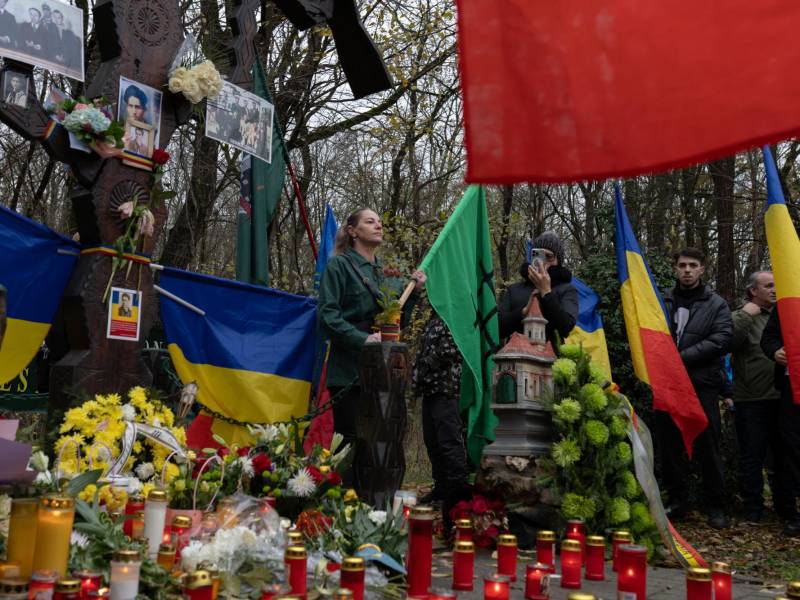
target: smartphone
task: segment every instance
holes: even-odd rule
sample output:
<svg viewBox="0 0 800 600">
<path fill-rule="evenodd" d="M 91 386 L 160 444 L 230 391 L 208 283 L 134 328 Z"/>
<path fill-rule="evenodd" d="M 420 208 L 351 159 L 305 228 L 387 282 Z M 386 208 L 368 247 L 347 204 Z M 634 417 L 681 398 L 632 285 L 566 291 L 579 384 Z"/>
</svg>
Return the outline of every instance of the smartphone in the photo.
<svg viewBox="0 0 800 600">
<path fill-rule="evenodd" d="M 530 264 L 534 266 L 537 271 L 542 272 L 543 270 L 543 265 L 546 259 L 543 249 L 531 249 L 531 259 Z"/>
</svg>

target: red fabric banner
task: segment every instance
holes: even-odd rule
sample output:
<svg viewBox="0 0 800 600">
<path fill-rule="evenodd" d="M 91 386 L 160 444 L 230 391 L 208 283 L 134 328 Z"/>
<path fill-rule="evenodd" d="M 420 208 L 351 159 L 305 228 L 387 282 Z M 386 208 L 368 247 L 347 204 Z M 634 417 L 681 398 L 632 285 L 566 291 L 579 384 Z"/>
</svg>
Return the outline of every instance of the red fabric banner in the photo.
<svg viewBox="0 0 800 600">
<path fill-rule="evenodd" d="M 569 0 L 561 3 L 524 0 L 458 0 L 459 48 L 468 162 L 467 181 L 476 183 L 561 182 L 619 177 L 680 167 L 729 155 L 739 150 L 792 137 L 799 132 L 800 62 L 800 3 L 795 0 L 730 0 L 726 2 L 606 0 Z"/>
</svg>

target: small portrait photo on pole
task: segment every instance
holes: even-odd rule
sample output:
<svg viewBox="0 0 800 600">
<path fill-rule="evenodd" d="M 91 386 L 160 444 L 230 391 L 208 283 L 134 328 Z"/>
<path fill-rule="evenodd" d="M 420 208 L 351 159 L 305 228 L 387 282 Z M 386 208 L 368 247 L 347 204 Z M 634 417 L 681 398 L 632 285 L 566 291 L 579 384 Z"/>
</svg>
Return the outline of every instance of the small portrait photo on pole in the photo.
<svg viewBox="0 0 800 600">
<path fill-rule="evenodd" d="M 28 94 L 29 78 L 26 74 L 14 71 L 8 70 L 3 73 L 3 83 L 2 93 L 3 101 L 7 104 L 17 106 L 21 108 L 26 108 Z"/>
</svg>

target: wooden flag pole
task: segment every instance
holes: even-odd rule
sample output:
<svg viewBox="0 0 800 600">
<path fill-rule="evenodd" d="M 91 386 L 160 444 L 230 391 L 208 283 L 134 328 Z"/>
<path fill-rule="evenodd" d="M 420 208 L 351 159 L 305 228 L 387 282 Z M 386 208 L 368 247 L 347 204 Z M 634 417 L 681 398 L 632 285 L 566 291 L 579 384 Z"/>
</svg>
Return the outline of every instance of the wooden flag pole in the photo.
<svg viewBox="0 0 800 600">
<path fill-rule="evenodd" d="M 417 283 L 416 279 L 408 283 L 403 292 L 399 300 L 399 303 L 401 310 L 404 305 L 413 291 Z"/>
</svg>

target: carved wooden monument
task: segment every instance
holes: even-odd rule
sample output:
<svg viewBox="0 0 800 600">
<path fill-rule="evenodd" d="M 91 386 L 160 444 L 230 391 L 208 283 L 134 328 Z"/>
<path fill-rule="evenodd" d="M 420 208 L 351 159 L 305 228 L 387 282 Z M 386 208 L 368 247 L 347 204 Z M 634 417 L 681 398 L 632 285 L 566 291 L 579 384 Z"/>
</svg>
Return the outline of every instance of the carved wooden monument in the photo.
<svg viewBox="0 0 800 600">
<path fill-rule="evenodd" d="M 178 0 L 100 0 L 94 9 L 94 28 L 102 62 L 87 87 L 85 97 L 92 98 L 103 96 L 113 102 L 117 99 L 120 75 L 164 91 L 160 131 L 160 148 L 166 147 L 176 127 L 189 119 L 192 107 L 182 95 L 169 93 L 166 88 L 169 67 L 183 40 Z M 142 358 L 140 343 L 107 339 L 105 333 L 108 305 L 103 299 L 112 269 L 112 257 L 97 252 L 81 254 L 62 302 L 70 351 L 52 369 L 50 388 L 52 401 L 63 405 L 68 391 L 79 390 L 89 393 L 120 391 L 151 382 L 152 376 Z M 89 154 L 70 149 L 67 130 L 59 126 L 48 139 L 43 139 L 50 120 L 49 115 L 38 100 L 30 65 L 5 59 L 3 71 L 11 70 L 29 75 L 27 106 L 23 108 L 0 99 L 0 120 L 27 139 L 38 140 L 52 157 L 67 165 L 75 181 L 69 197 L 84 248 L 111 247 L 122 232 L 120 218 L 115 208 L 123 202 L 136 199 L 146 201 L 149 196 L 150 173 L 124 165 L 118 158 L 104 159 L 94 152 Z M 231 29 L 235 34 L 230 50 L 232 68 L 228 79 L 239 85 L 249 80 L 249 72 L 255 56 L 252 42 L 256 31 L 254 12 L 258 5 L 257 0 L 235 0 L 228 4 Z M 136 264 L 125 279 L 127 268 L 120 269 L 113 278 L 113 286 L 138 288 L 142 292 L 140 336 L 145 337 L 156 319 L 158 304 L 150 270 L 145 264 Z M 151 206 L 156 219 L 154 236 L 146 239 L 142 254 L 151 254 L 166 219 L 165 207 Z"/>
</svg>

